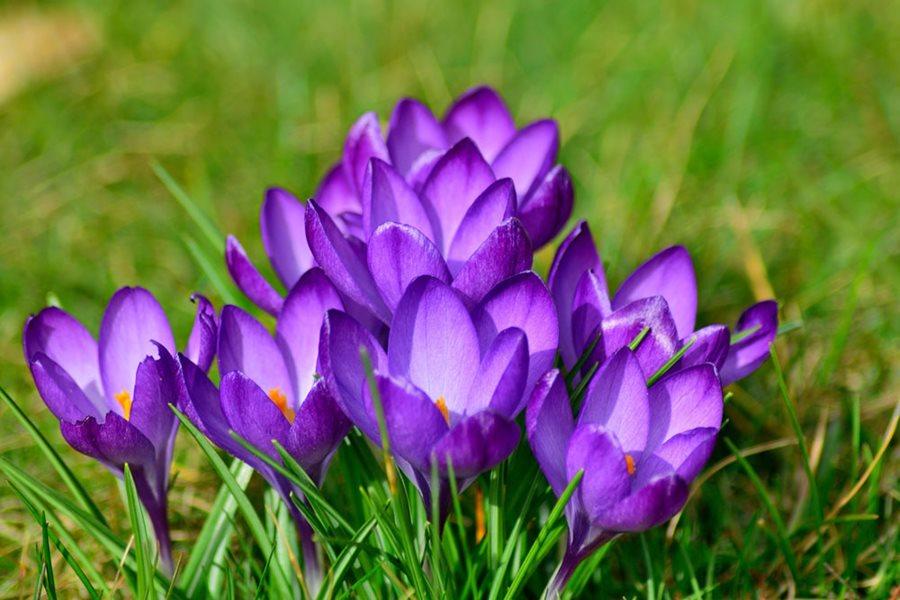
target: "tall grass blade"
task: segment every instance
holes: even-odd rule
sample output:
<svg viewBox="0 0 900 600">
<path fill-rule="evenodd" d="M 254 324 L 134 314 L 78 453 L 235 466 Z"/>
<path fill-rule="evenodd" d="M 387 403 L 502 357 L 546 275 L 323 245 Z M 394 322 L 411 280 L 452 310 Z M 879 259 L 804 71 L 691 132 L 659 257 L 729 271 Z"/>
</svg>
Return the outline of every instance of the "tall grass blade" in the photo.
<svg viewBox="0 0 900 600">
<path fill-rule="evenodd" d="M 150 549 L 151 545 L 146 527 L 146 519 L 140 502 L 130 466 L 126 464 L 124 468 L 124 479 L 128 514 L 134 540 L 135 557 L 137 565 L 137 580 L 136 597 L 143 600 L 150 596 L 152 589 L 155 566 Z"/>
<path fill-rule="evenodd" d="M 151 164 L 151 168 L 176 201 L 178 202 L 200 229 L 212 249 L 221 252 L 224 248 L 224 237 L 205 213 L 183 189 L 160 163 L 154 160 Z"/>
</svg>

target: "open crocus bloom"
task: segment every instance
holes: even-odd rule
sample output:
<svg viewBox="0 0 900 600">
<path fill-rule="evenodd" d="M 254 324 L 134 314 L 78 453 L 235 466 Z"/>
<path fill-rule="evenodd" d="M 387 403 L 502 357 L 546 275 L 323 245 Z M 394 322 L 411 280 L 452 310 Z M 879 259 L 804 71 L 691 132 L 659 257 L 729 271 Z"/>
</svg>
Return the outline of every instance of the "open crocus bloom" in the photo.
<svg viewBox="0 0 900 600">
<path fill-rule="evenodd" d="M 304 274 L 288 294 L 278 318 L 274 338 L 253 316 L 234 306 L 225 306 L 222 311 L 218 350 L 219 370 L 222 376 L 219 391 L 186 357 L 182 359 L 188 399 L 184 407 L 185 413 L 213 443 L 251 465 L 265 477 L 286 502 L 302 532 L 308 572 L 318 570 L 310 529 L 290 499 L 292 488 L 288 481 L 250 453 L 229 434 L 233 431 L 278 462 L 282 459 L 271 441 L 278 441 L 317 483 L 322 483 L 330 460 L 350 426 L 325 384 L 316 374 L 320 331 L 326 310 L 342 308 L 340 297 L 320 269 L 314 268 Z"/>
<path fill-rule="evenodd" d="M 490 167 L 470 140 L 464 139 L 442 156 L 433 167 L 421 194 L 414 191 L 390 165 L 377 159 L 372 159 L 366 174 L 362 218 L 362 240 L 344 234 L 326 211 L 313 200 L 308 203 L 306 219 L 306 234 L 313 256 L 344 295 L 387 324 L 408 284 L 418 276 L 429 275 L 454 286 L 472 304 L 479 302 L 487 291 L 504 279 L 532 267 L 532 244 L 524 226 L 514 215 L 516 194 L 511 179 L 496 180 Z"/>
<path fill-rule="evenodd" d="M 710 457 L 722 421 L 723 407 L 722 389 L 714 366 L 709 363 L 699 364 L 665 376 L 647 388 L 647 377 L 634 353 L 624 347 L 604 362 L 587 388 L 578 420 L 574 421 L 563 375 L 557 370 L 549 371 L 540 381 L 529 402 L 526 419 L 528 439 L 537 460 L 555 493 L 559 495 L 578 471 L 584 471 L 583 479 L 566 509 L 570 530 L 568 549 L 556 583 L 564 583 L 577 564 L 603 543 L 618 533 L 642 531 L 664 522 L 681 510 L 687 498 L 689 485 Z"/>
<path fill-rule="evenodd" d="M 406 98 L 397 103 L 391 117 L 386 140 L 382 135 L 377 116 L 367 112 L 353 125 L 346 140 L 342 160 L 329 171 L 315 195 L 316 200 L 333 215 L 340 215 L 345 222 L 359 221 L 366 201 L 369 162 L 373 158 L 390 165 L 411 190 L 427 194 L 428 180 L 443 154 L 463 140 L 470 140 L 485 161 L 485 166 L 498 179 L 510 178 L 517 198 L 511 210 L 523 223 L 536 248 L 548 242 L 561 230 L 571 213 L 573 197 L 569 174 L 560 166 L 555 164 L 559 146 L 559 132 L 555 121 L 545 119 L 536 121 L 518 130 L 505 104 L 496 92 L 488 87 L 477 87 L 460 96 L 448 110 L 442 121 L 438 121 L 427 107 L 417 100 Z"/>
<path fill-rule="evenodd" d="M 539 120 L 517 131 L 509 111 L 494 90 L 480 86 L 459 97 L 440 123 L 426 106 L 413 99 L 403 99 L 395 106 L 385 140 L 375 113 L 366 113 L 350 128 L 341 161 L 330 170 L 314 195 L 319 220 L 330 221 L 320 226 L 349 237 L 348 244 L 365 258 L 359 242 L 368 242 L 382 223 L 396 222 L 419 230 L 413 243 L 429 247 L 419 250 L 443 256 L 453 278 L 495 229 L 511 217 L 516 217 L 527 241 L 538 249 L 558 234 L 572 213 L 573 193 L 570 176 L 564 168 L 555 164 L 559 143 L 558 128 L 553 120 Z M 365 319 L 352 305 L 353 301 L 368 305 L 372 298 L 360 298 L 341 284 L 332 267 L 315 247 L 303 225 L 303 204 L 283 189 L 268 189 L 260 214 L 263 244 L 274 270 L 286 289 L 290 289 L 303 273 L 318 262 L 336 282 L 351 313 Z M 226 248 L 226 262 L 231 276 L 245 295 L 263 310 L 277 316 L 284 297 L 257 271 L 236 239 L 229 237 Z M 375 314 L 384 320 L 384 313 L 376 300 Z M 340 251 L 342 263 L 350 259 L 350 252 Z M 342 243 L 332 240 L 328 246 Z"/>
<path fill-rule="evenodd" d="M 24 352 L 38 390 L 46 405 L 59 420 L 62 435 L 73 448 L 98 460 L 121 478 L 126 462 L 132 469 L 138 494 L 152 522 L 159 545 L 161 563 L 171 570 L 171 554 L 168 523 L 166 518 L 168 478 L 177 421 L 167 405 L 179 403 L 182 387 L 180 370 L 174 357 L 175 343 L 167 318 L 155 298 L 144 288 L 122 288 L 113 295 L 103 316 L 98 343 L 84 326 L 69 314 L 55 307 L 46 308 L 26 322 L 23 335 Z M 214 356 L 216 335 L 216 316 L 212 306 L 203 296 L 195 296 L 198 311 L 185 351 L 203 370 L 208 369 Z"/>
<path fill-rule="evenodd" d="M 350 419 L 374 442 L 381 444 L 377 413 L 360 355 L 360 348 L 364 348 L 370 357 L 392 452 L 401 468 L 418 486 L 427 500 L 433 463 L 443 481 L 448 475 L 448 462 L 464 488 L 478 475 L 506 459 L 518 443 L 520 432 L 513 420 L 523 406 L 523 395 L 532 377 L 530 363 L 539 369 L 552 364 L 557 335 L 553 303 L 539 278 L 532 273 L 523 273 L 487 295 L 486 300 L 471 313 L 454 288 L 428 275 L 414 280 L 399 301 L 385 351 L 373 335 L 351 317 L 340 311 L 329 311 L 323 328 L 320 363 L 323 375 Z"/>
<path fill-rule="evenodd" d="M 691 343 L 675 366 L 676 370 L 707 362 L 714 364 L 724 385 L 749 375 L 765 360 L 777 332 L 777 304 L 772 300 L 760 302 L 747 309 L 739 318 L 733 339 L 726 325 L 710 325 L 695 331 L 697 304 L 696 276 L 690 256 L 684 247 L 674 246 L 661 251 L 635 270 L 620 286 L 611 300 L 602 264 L 588 225 L 581 221 L 561 244 L 552 264 L 548 282 L 559 312 L 560 330 L 560 353 L 567 368 L 572 368 L 584 352 L 596 344 L 587 365 L 603 360 L 633 340 L 646 327 L 650 328 L 636 355 L 648 377 L 684 346 Z"/>
</svg>

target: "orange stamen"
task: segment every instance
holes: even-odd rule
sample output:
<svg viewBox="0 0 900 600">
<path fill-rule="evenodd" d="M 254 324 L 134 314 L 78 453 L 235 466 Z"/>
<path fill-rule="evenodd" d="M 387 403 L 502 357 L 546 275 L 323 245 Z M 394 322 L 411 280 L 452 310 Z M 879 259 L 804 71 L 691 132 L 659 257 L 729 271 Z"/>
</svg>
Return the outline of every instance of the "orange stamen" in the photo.
<svg viewBox="0 0 900 600">
<path fill-rule="evenodd" d="M 114 398 L 121 407 L 123 411 L 123 415 L 126 420 L 130 420 L 130 415 L 132 404 L 132 399 L 131 395 L 128 391 L 123 389 L 122 391 L 114 394 Z"/>
<path fill-rule="evenodd" d="M 286 396 L 279 387 L 274 387 L 269 389 L 267 394 L 270 399 L 280 410 L 289 422 L 293 423 L 295 416 L 295 411 L 288 406 L 288 400 Z"/>
<path fill-rule="evenodd" d="M 445 397 L 441 396 L 436 400 L 435 405 L 438 409 L 442 415 L 444 419 L 449 426 L 450 422 L 450 415 L 444 398 Z"/>
<path fill-rule="evenodd" d="M 479 485 L 475 487 L 475 539 L 476 543 L 480 543 L 485 536 L 486 532 L 485 520 L 484 501 L 483 493 Z"/>
<path fill-rule="evenodd" d="M 626 469 L 629 476 L 633 476 L 635 472 L 635 463 L 633 457 L 629 454 L 625 454 Z"/>
</svg>

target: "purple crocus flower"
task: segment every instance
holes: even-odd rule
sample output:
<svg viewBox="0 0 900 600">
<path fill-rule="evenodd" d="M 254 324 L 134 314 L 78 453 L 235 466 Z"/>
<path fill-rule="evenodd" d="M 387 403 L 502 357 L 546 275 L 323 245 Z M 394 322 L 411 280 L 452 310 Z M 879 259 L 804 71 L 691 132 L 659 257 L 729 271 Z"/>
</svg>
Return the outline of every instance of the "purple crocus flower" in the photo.
<svg viewBox="0 0 900 600">
<path fill-rule="evenodd" d="M 253 317 L 241 309 L 231 305 L 223 307 L 218 345 L 218 365 L 222 376 L 219 391 L 187 357 L 181 357 L 188 394 L 184 409 L 191 421 L 215 444 L 254 467 L 283 498 L 294 516 L 302 535 L 308 577 L 311 585 L 318 580 L 318 566 L 310 528 L 290 498 L 292 492 L 302 497 L 286 479 L 239 444 L 229 435 L 232 430 L 277 462 L 282 459 L 271 441 L 278 441 L 317 483 L 323 482 L 330 459 L 351 425 L 334 400 L 323 380 L 316 373 L 320 331 L 326 310 L 344 308 L 337 292 L 319 268 L 313 268 L 305 273 L 288 294 L 278 318 L 274 337 Z"/>
<path fill-rule="evenodd" d="M 405 241 L 406 245 L 424 246 L 416 251 L 421 253 L 436 253 L 444 258 L 450 275 L 455 276 L 488 240 L 495 246 L 501 236 L 511 237 L 508 231 L 493 233 L 511 217 L 519 219 L 515 233 L 520 246 L 524 238 L 536 249 L 557 235 L 571 214 L 573 197 L 571 180 L 566 170 L 555 163 L 559 138 L 555 121 L 539 120 L 517 131 L 505 105 L 493 89 L 482 87 L 471 90 L 456 101 L 442 122 L 438 122 L 426 106 L 413 99 L 404 99 L 394 109 L 386 141 L 373 112 L 364 115 L 349 130 L 342 160 L 329 171 L 314 196 L 317 220 L 328 222 L 315 228 L 344 236 L 353 250 L 331 248 L 332 245 L 346 245 L 336 240 L 306 239 L 310 232 L 303 225 L 303 205 L 287 191 L 275 188 L 268 190 L 260 214 L 263 243 L 278 278 L 289 290 L 303 273 L 318 262 L 336 282 L 348 309 L 363 321 L 371 318 L 360 312 L 353 303 L 360 303 L 380 318 L 385 319 L 384 308 L 378 299 L 358 297 L 369 282 L 360 282 L 361 289 L 343 285 L 335 267 L 323 254 L 337 253 L 341 269 L 353 272 L 365 266 L 365 246 L 383 223 L 394 222 L 415 228 L 414 239 Z M 231 276 L 245 295 L 262 309 L 277 316 L 284 298 L 258 271 L 234 237 L 227 238 L 226 261 Z M 479 262 L 465 270 L 464 280 L 473 277 Z M 348 260 L 364 266 L 347 265 Z"/>
<path fill-rule="evenodd" d="M 635 270 L 610 299 L 602 263 L 587 224 L 581 221 L 562 243 L 552 264 L 548 281 L 559 311 L 560 331 L 560 353 L 566 367 L 571 369 L 588 349 L 595 345 L 589 360 L 585 363 L 588 367 L 603 360 L 631 342 L 646 327 L 650 327 L 647 336 L 638 347 L 636 355 L 648 378 L 677 352 L 690 343 L 674 370 L 706 362 L 714 363 L 724 386 L 748 375 L 766 360 L 777 331 L 777 304 L 772 299 L 750 306 L 741 316 L 732 339 L 727 326 L 715 324 L 695 330 L 697 306 L 696 276 L 690 256 L 684 247 L 674 246 L 661 251 Z"/>
<path fill-rule="evenodd" d="M 361 218 L 366 200 L 369 163 L 372 158 L 390 164 L 413 191 L 426 193 L 432 171 L 446 152 L 463 140 L 470 140 L 484 159 L 487 167 L 497 179 L 510 178 L 517 197 L 512 208 L 524 225 L 536 248 L 550 241 L 562 228 L 570 215 L 572 207 L 572 190 L 569 175 L 561 166 L 555 164 L 559 146 L 559 134 L 556 122 L 543 118 L 517 130 L 508 109 L 495 90 L 482 86 L 468 91 L 455 101 L 441 121 L 437 120 L 426 106 L 415 99 L 405 98 L 398 102 L 391 116 L 386 139 L 382 135 L 377 116 L 367 112 L 353 125 L 346 140 L 342 160 L 331 169 L 314 196 L 321 205 L 338 208 L 329 212 L 351 222 Z"/>
<path fill-rule="evenodd" d="M 390 331 L 386 351 L 367 329 L 343 311 L 329 311 L 323 326 L 320 355 L 322 374 L 347 415 L 370 439 L 379 444 L 381 438 L 375 408 L 359 351 L 364 347 L 371 360 L 392 451 L 401 469 L 415 482 L 428 502 L 433 460 L 444 483 L 450 461 L 462 487 L 509 456 L 518 443 L 520 432 L 513 419 L 524 407 L 524 393 L 553 360 L 558 335 L 552 298 L 536 274 L 528 272 L 510 279 L 488 293 L 484 301 L 470 311 L 456 290 L 435 277 L 423 276 L 414 281 L 399 300 Z"/>
<path fill-rule="evenodd" d="M 99 461 L 121 478 L 126 462 L 132 470 L 138 494 L 151 520 L 159 546 L 161 564 L 169 571 L 172 567 L 169 529 L 166 515 L 168 480 L 177 421 L 167 405 L 178 403 L 183 388 L 179 366 L 174 358 L 175 344 L 172 332 L 161 306 L 146 289 L 125 287 L 116 292 L 110 300 L 101 323 L 98 343 L 86 328 L 73 317 L 59 308 L 48 307 L 26 321 L 23 336 L 24 352 L 38 390 L 50 411 L 59 419 L 62 435 L 73 448 Z M 184 352 L 204 370 L 209 368 L 214 355 L 217 325 L 214 308 L 203 296 L 194 296 L 198 312 Z"/>
<path fill-rule="evenodd" d="M 558 370 L 549 371 L 540 381 L 529 401 L 526 418 L 527 435 L 535 456 L 555 493 L 559 496 L 577 472 L 584 471 L 583 479 L 567 507 L 569 526 L 568 548 L 562 564 L 549 588 L 549 598 L 560 592 L 577 565 L 601 545 L 621 533 L 642 531 L 664 522 L 680 511 L 686 501 L 690 484 L 710 457 L 722 421 L 723 407 L 722 389 L 714 364 L 702 363 L 666 375 L 648 388 L 647 378 L 638 358 L 629 348 L 622 348 L 604 362 L 588 386 L 577 421 L 573 417 L 564 377 Z"/>
</svg>

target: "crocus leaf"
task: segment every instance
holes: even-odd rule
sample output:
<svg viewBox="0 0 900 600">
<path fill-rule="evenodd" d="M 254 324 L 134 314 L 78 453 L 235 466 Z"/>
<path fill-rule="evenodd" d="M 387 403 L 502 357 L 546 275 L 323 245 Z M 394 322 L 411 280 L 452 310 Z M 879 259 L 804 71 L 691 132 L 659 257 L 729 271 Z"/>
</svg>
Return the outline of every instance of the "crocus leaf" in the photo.
<svg viewBox="0 0 900 600">
<path fill-rule="evenodd" d="M 159 162 L 154 161 L 150 164 L 154 172 L 173 197 L 183 208 L 197 225 L 213 249 L 220 253 L 224 247 L 224 236 L 218 230 L 211 220 L 199 206 L 181 187 Z"/>
<path fill-rule="evenodd" d="M 152 543 L 148 538 L 148 532 L 146 526 L 146 519 L 140 502 L 130 465 L 124 464 L 124 480 L 126 500 L 129 518 L 134 539 L 134 553 L 137 565 L 137 584 L 135 592 L 137 598 L 142 600 L 148 598 L 152 592 L 153 576 L 155 569 L 151 548 Z"/>
</svg>

